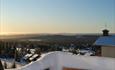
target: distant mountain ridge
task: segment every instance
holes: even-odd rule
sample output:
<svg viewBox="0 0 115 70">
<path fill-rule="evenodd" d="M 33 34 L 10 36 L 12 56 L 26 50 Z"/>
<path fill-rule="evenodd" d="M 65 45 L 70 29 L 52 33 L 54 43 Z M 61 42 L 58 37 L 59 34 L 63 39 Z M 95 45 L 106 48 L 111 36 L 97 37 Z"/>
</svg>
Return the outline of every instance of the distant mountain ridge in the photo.
<svg viewBox="0 0 115 70">
<path fill-rule="evenodd" d="M 0 39 L 43 39 L 56 38 L 60 39 L 61 37 L 61 39 L 65 38 L 69 39 L 67 38 L 74 38 L 78 37 L 76 38 L 81 37 L 91 37 L 100 36 L 103 34 L 91 33 L 86 33 L 88 34 L 83 33 L 79 34 L 71 33 L 62 33 L 58 34 L 27 34 L 13 35 L 0 35 Z M 115 34 L 111 34 L 111 35 L 115 35 Z"/>
</svg>

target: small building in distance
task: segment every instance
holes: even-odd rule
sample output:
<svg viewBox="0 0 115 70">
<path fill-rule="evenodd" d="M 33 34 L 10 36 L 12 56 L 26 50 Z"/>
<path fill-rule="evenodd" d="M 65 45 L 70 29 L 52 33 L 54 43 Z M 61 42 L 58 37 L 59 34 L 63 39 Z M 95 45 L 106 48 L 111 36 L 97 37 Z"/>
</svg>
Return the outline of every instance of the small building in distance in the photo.
<svg viewBox="0 0 115 70">
<path fill-rule="evenodd" d="M 115 58 L 115 36 L 113 35 L 109 35 L 109 30 L 105 29 L 103 31 L 103 36 L 99 37 L 94 44 L 95 45 L 101 46 L 101 56 L 106 57 L 111 57 Z"/>
</svg>

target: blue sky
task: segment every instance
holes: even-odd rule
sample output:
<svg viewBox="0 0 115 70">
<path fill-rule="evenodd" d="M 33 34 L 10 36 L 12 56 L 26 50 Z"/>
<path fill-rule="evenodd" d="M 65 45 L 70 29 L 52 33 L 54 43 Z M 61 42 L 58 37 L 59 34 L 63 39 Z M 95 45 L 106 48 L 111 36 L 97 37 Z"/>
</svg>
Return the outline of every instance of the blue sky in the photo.
<svg viewBox="0 0 115 70">
<path fill-rule="evenodd" d="M 9 34 L 28 33 L 100 33 L 103 28 L 104 30 L 106 24 L 108 29 L 113 33 L 115 33 L 115 13 L 115 0 L 0 0 L 1 2 L 1 15 L 1 33 L 4 34 L 4 33 Z"/>
</svg>

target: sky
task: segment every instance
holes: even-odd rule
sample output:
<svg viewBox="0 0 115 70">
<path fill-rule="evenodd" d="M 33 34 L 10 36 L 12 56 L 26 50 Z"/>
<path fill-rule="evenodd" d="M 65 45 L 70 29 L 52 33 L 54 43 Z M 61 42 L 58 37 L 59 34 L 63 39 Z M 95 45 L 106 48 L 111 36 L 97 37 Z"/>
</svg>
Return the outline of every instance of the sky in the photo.
<svg viewBox="0 0 115 70">
<path fill-rule="evenodd" d="M 101 29 L 102 30 L 106 28 L 109 29 L 111 33 L 115 33 L 115 0 L 0 0 L 0 34 L 16 34 L 37 33 L 101 33 Z"/>
</svg>

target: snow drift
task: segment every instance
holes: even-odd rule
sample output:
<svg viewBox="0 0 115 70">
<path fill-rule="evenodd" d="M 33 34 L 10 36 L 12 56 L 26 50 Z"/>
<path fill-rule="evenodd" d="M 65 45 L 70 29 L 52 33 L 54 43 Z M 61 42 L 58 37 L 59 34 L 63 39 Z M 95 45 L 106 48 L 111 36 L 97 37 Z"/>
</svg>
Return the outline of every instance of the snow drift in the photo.
<svg viewBox="0 0 115 70">
<path fill-rule="evenodd" d="M 115 70 L 115 65 L 114 67 L 115 63 L 115 58 L 100 57 L 96 56 L 80 56 L 74 55 L 70 53 L 65 52 L 61 52 L 55 51 L 57 52 L 53 52 L 47 53 L 47 54 L 43 56 L 39 59 L 38 60 L 27 65 L 23 67 L 16 69 L 14 70 L 43 70 L 47 69 L 54 70 L 61 70 L 65 67 L 72 68 L 82 69 L 93 70 Z"/>
</svg>

